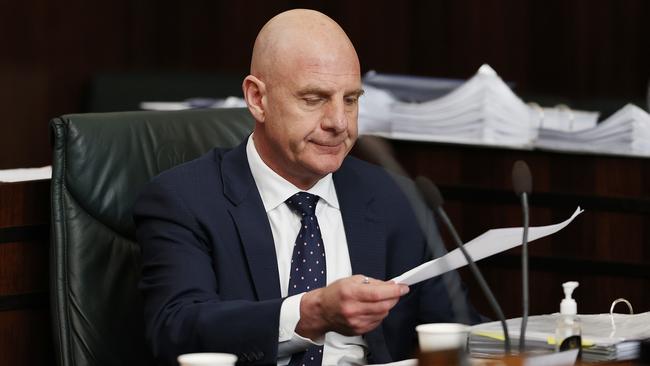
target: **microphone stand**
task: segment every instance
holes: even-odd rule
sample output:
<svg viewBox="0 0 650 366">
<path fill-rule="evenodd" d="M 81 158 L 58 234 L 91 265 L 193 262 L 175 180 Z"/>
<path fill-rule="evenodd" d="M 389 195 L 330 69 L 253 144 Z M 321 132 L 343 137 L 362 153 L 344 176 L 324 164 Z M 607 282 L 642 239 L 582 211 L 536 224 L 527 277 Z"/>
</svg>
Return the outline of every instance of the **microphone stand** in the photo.
<svg viewBox="0 0 650 366">
<path fill-rule="evenodd" d="M 528 250 L 527 246 L 528 242 L 529 216 L 528 196 L 532 190 L 532 176 L 528 165 L 524 162 L 520 160 L 515 162 L 512 173 L 513 186 L 516 194 L 520 196 L 523 215 L 523 227 L 522 250 L 522 304 L 523 310 L 520 333 L 519 348 L 520 355 L 525 352 L 526 336 L 526 331 L 529 309 L 529 279 L 528 256 Z"/>
<path fill-rule="evenodd" d="M 420 176 L 416 178 L 416 183 L 420 190 L 427 204 L 436 212 L 450 232 L 455 243 L 465 258 L 471 271 L 479 284 L 481 289 L 500 321 L 504 332 L 504 349 L 506 355 L 510 354 L 511 348 L 511 344 L 507 326 L 504 315 L 501 308 L 476 264 L 464 247 L 464 245 L 451 221 L 442 207 L 443 200 L 438 188 L 427 178 Z"/>
<path fill-rule="evenodd" d="M 529 285 L 528 252 L 527 244 L 528 240 L 529 219 L 528 194 L 524 192 L 520 195 L 522 207 L 524 224 L 523 228 L 522 251 L 522 300 L 523 310 L 520 333 L 520 337 L 519 350 L 520 354 L 523 354 L 525 350 L 525 339 L 529 308 Z"/>
</svg>

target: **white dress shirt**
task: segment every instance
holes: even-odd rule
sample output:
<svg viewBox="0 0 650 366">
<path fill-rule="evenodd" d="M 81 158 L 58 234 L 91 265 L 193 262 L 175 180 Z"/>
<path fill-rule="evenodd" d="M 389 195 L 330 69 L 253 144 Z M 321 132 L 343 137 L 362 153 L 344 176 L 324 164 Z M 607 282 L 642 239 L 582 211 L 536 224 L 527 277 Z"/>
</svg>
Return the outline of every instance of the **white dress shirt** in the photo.
<svg viewBox="0 0 650 366">
<path fill-rule="evenodd" d="M 291 210 L 285 202 L 288 198 L 301 190 L 277 174 L 263 162 L 254 145 L 254 136 L 250 135 L 246 148 L 248 163 L 268 217 L 275 245 L 281 291 L 282 297 L 287 297 L 288 293 L 290 267 L 294 243 L 301 225 L 299 215 Z M 302 337 L 294 331 L 300 318 L 300 301 L 302 293 L 288 298 L 282 303 L 279 328 L 278 365 L 287 365 L 292 353 L 301 351 L 311 344 L 324 344 L 322 365 L 333 365 L 365 364 L 367 344 L 361 336 L 349 337 L 333 332 L 328 332 L 323 339 L 313 340 Z M 338 200 L 331 174 L 327 174 L 306 192 L 320 196 L 316 209 L 316 216 L 318 220 L 325 249 L 327 284 L 351 275 L 352 271 L 344 228 Z"/>
</svg>

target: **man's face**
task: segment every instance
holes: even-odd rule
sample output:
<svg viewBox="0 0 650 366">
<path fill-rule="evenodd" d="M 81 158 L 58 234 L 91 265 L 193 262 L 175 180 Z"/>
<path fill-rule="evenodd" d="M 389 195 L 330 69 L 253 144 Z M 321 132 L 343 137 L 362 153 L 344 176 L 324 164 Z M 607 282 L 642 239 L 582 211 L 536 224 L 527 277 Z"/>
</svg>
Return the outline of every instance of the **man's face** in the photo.
<svg viewBox="0 0 650 366">
<path fill-rule="evenodd" d="M 273 76 L 266 84 L 266 106 L 263 130 L 255 132 L 264 134 L 268 147 L 262 156 L 266 163 L 279 174 L 299 187 L 308 188 L 325 175 L 335 171 L 340 167 L 344 158 L 352 147 L 357 137 L 358 99 L 362 93 L 358 63 L 356 56 L 341 60 L 340 56 L 328 55 L 295 60 L 288 69 Z"/>
</svg>

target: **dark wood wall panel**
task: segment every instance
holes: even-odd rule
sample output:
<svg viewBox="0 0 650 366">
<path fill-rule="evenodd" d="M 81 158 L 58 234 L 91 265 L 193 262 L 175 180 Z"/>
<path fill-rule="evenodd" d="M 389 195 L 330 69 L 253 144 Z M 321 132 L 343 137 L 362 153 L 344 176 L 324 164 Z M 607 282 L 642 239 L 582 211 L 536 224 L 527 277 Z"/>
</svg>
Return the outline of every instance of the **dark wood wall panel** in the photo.
<svg viewBox="0 0 650 366">
<path fill-rule="evenodd" d="M 47 294 L 49 285 L 48 242 L 37 241 L 35 242 L 5 243 L 0 245 L 0 294 L 5 295 L 12 295 L 36 292 Z"/>
<path fill-rule="evenodd" d="M 2 352 L 0 352 L 0 364 L 5 365 L 56 365 L 53 351 L 52 338 L 51 330 L 43 325 L 49 324 L 49 313 L 41 311 L 40 309 L 28 309 L 26 310 L 0 311 L 0 344 L 2 347 Z"/>
<path fill-rule="evenodd" d="M 45 365 L 54 364 L 54 358 L 48 296 L 49 292 L 49 265 L 48 261 L 49 245 L 49 180 L 15 183 L 0 183 L 0 365 Z"/>
<path fill-rule="evenodd" d="M 650 303 L 650 286 L 647 278 L 635 278 L 586 274 L 568 269 L 564 272 L 558 273 L 557 269 L 541 270 L 531 270 L 529 277 L 530 283 L 530 306 L 529 310 L 532 315 L 558 312 L 560 301 L 564 296 L 561 286 L 563 282 L 575 280 L 580 282 L 580 287 L 573 293 L 578 305 L 578 312 L 582 314 L 590 314 L 607 313 L 613 300 L 621 297 L 629 300 L 633 304 L 635 312 L 641 312 L 648 309 L 642 305 Z M 488 264 L 480 264 L 481 269 L 501 305 L 506 317 L 520 317 L 522 313 L 521 299 L 522 293 L 520 268 L 505 268 Z M 479 288 L 468 272 L 464 270 L 463 274 L 470 292 L 470 297 L 479 311 L 495 320 L 495 316 Z M 618 304 L 616 311 L 622 313 L 627 313 L 627 307 Z"/>
<path fill-rule="evenodd" d="M 45 181 L 36 181 L 24 183 L 0 183 L 0 228 L 12 227 L 29 225 L 48 224 L 50 219 L 49 212 L 50 203 L 49 198 L 49 180 Z"/>
<path fill-rule="evenodd" d="M 34 0 L 4 2 L 0 9 L 0 103 L 3 113 L 0 127 L 0 169 L 48 164 L 50 160 L 47 121 L 56 115 L 82 111 L 87 86 L 93 75 L 103 72 L 155 71 L 176 72 L 245 72 L 248 68 L 251 49 L 257 31 L 270 17 L 285 9 L 303 7 L 322 10 L 341 23 L 355 44 L 365 70 L 461 78 L 468 78 L 483 63 L 489 63 L 507 80 L 515 83 L 517 90 L 525 94 L 543 93 L 574 98 L 594 98 L 639 99 L 644 95 L 650 72 L 650 35 L 644 22 L 650 15 L 650 3 L 643 0 L 572 0 L 527 1 L 513 0 L 481 1 L 477 0 L 347 1 L 291 1 L 287 0 L 255 1 L 200 0 L 191 2 L 143 0 L 92 1 L 64 0 L 54 3 Z"/>
<path fill-rule="evenodd" d="M 562 295 L 561 282 L 577 279 L 581 283 L 576 295 L 581 313 L 605 313 L 613 300 L 623 297 L 631 301 L 637 311 L 647 311 L 650 307 L 650 228 L 650 160 L 638 158 L 576 154 L 465 146 L 461 145 L 392 141 L 392 147 L 410 176 L 427 176 L 439 185 L 446 200 L 446 209 L 465 242 L 492 228 L 522 226 L 522 213 L 519 201 L 512 190 L 511 171 L 515 161 L 521 159 L 529 163 L 533 177 L 533 192 L 530 198 L 531 226 L 555 224 L 568 218 L 579 204 L 586 211 L 559 233 L 530 243 L 531 315 L 556 312 Z M 521 269 L 520 248 L 478 262 L 509 318 L 521 315 Z M 476 305 L 487 314 L 493 315 L 480 290 L 465 269 L 463 273 Z M 456 248 L 447 240 L 448 249 Z M 445 229 L 441 228 L 445 237 L 450 238 Z"/>
</svg>

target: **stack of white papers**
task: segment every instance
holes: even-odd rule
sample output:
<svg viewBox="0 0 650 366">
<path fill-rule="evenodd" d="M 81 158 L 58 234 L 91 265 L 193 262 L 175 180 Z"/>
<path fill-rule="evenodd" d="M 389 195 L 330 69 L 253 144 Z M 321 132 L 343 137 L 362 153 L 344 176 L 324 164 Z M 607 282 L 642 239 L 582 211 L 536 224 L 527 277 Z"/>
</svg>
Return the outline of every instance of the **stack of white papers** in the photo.
<svg viewBox="0 0 650 366">
<path fill-rule="evenodd" d="M 650 311 L 633 315 L 621 314 L 609 314 L 579 315 L 582 327 L 583 360 L 589 362 L 618 361 L 633 359 L 639 356 L 639 345 L 641 340 L 650 337 Z M 491 357 L 503 354 L 503 343 L 504 339 L 500 322 L 491 322 L 474 326 L 470 334 L 469 345 L 471 354 L 476 357 Z M 558 314 L 532 316 L 528 318 L 526 337 L 526 348 L 534 352 L 547 352 L 554 349 L 555 345 L 554 332 Z M 517 350 L 521 318 L 507 320 L 508 328 L 512 342 L 513 350 Z"/>
<path fill-rule="evenodd" d="M 570 132 L 574 132 L 594 128 L 597 124 L 600 112 L 575 110 L 568 108 L 568 106 L 544 107 L 540 107 L 533 103 L 529 103 L 532 109 L 536 111 L 536 124 L 540 130 L 555 130 Z"/>
<path fill-rule="evenodd" d="M 359 102 L 359 109 L 358 126 L 360 134 L 384 134 L 391 130 L 391 105 L 396 102 L 396 98 L 388 91 L 365 84 L 363 86 L 364 93 Z"/>
<path fill-rule="evenodd" d="M 632 104 L 628 104 L 596 126 L 578 131 L 565 131 L 540 128 L 539 137 L 535 143 L 536 147 L 553 150 L 604 153 L 638 156 L 650 156 L 650 115 L 640 108 Z"/>
<path fill-rule="evenodd" d="M 440 98 L 419 104 L 396 102 L 391 105 L 391 130 L 388 137 L 404 139 L 512 146 L 529 146 L 538 132 L 532 118 L 534 111 L 512 92 L 512 91 L 490 66 L 483 64 L 475 76 L 450 93 Z"/>
</svg>

